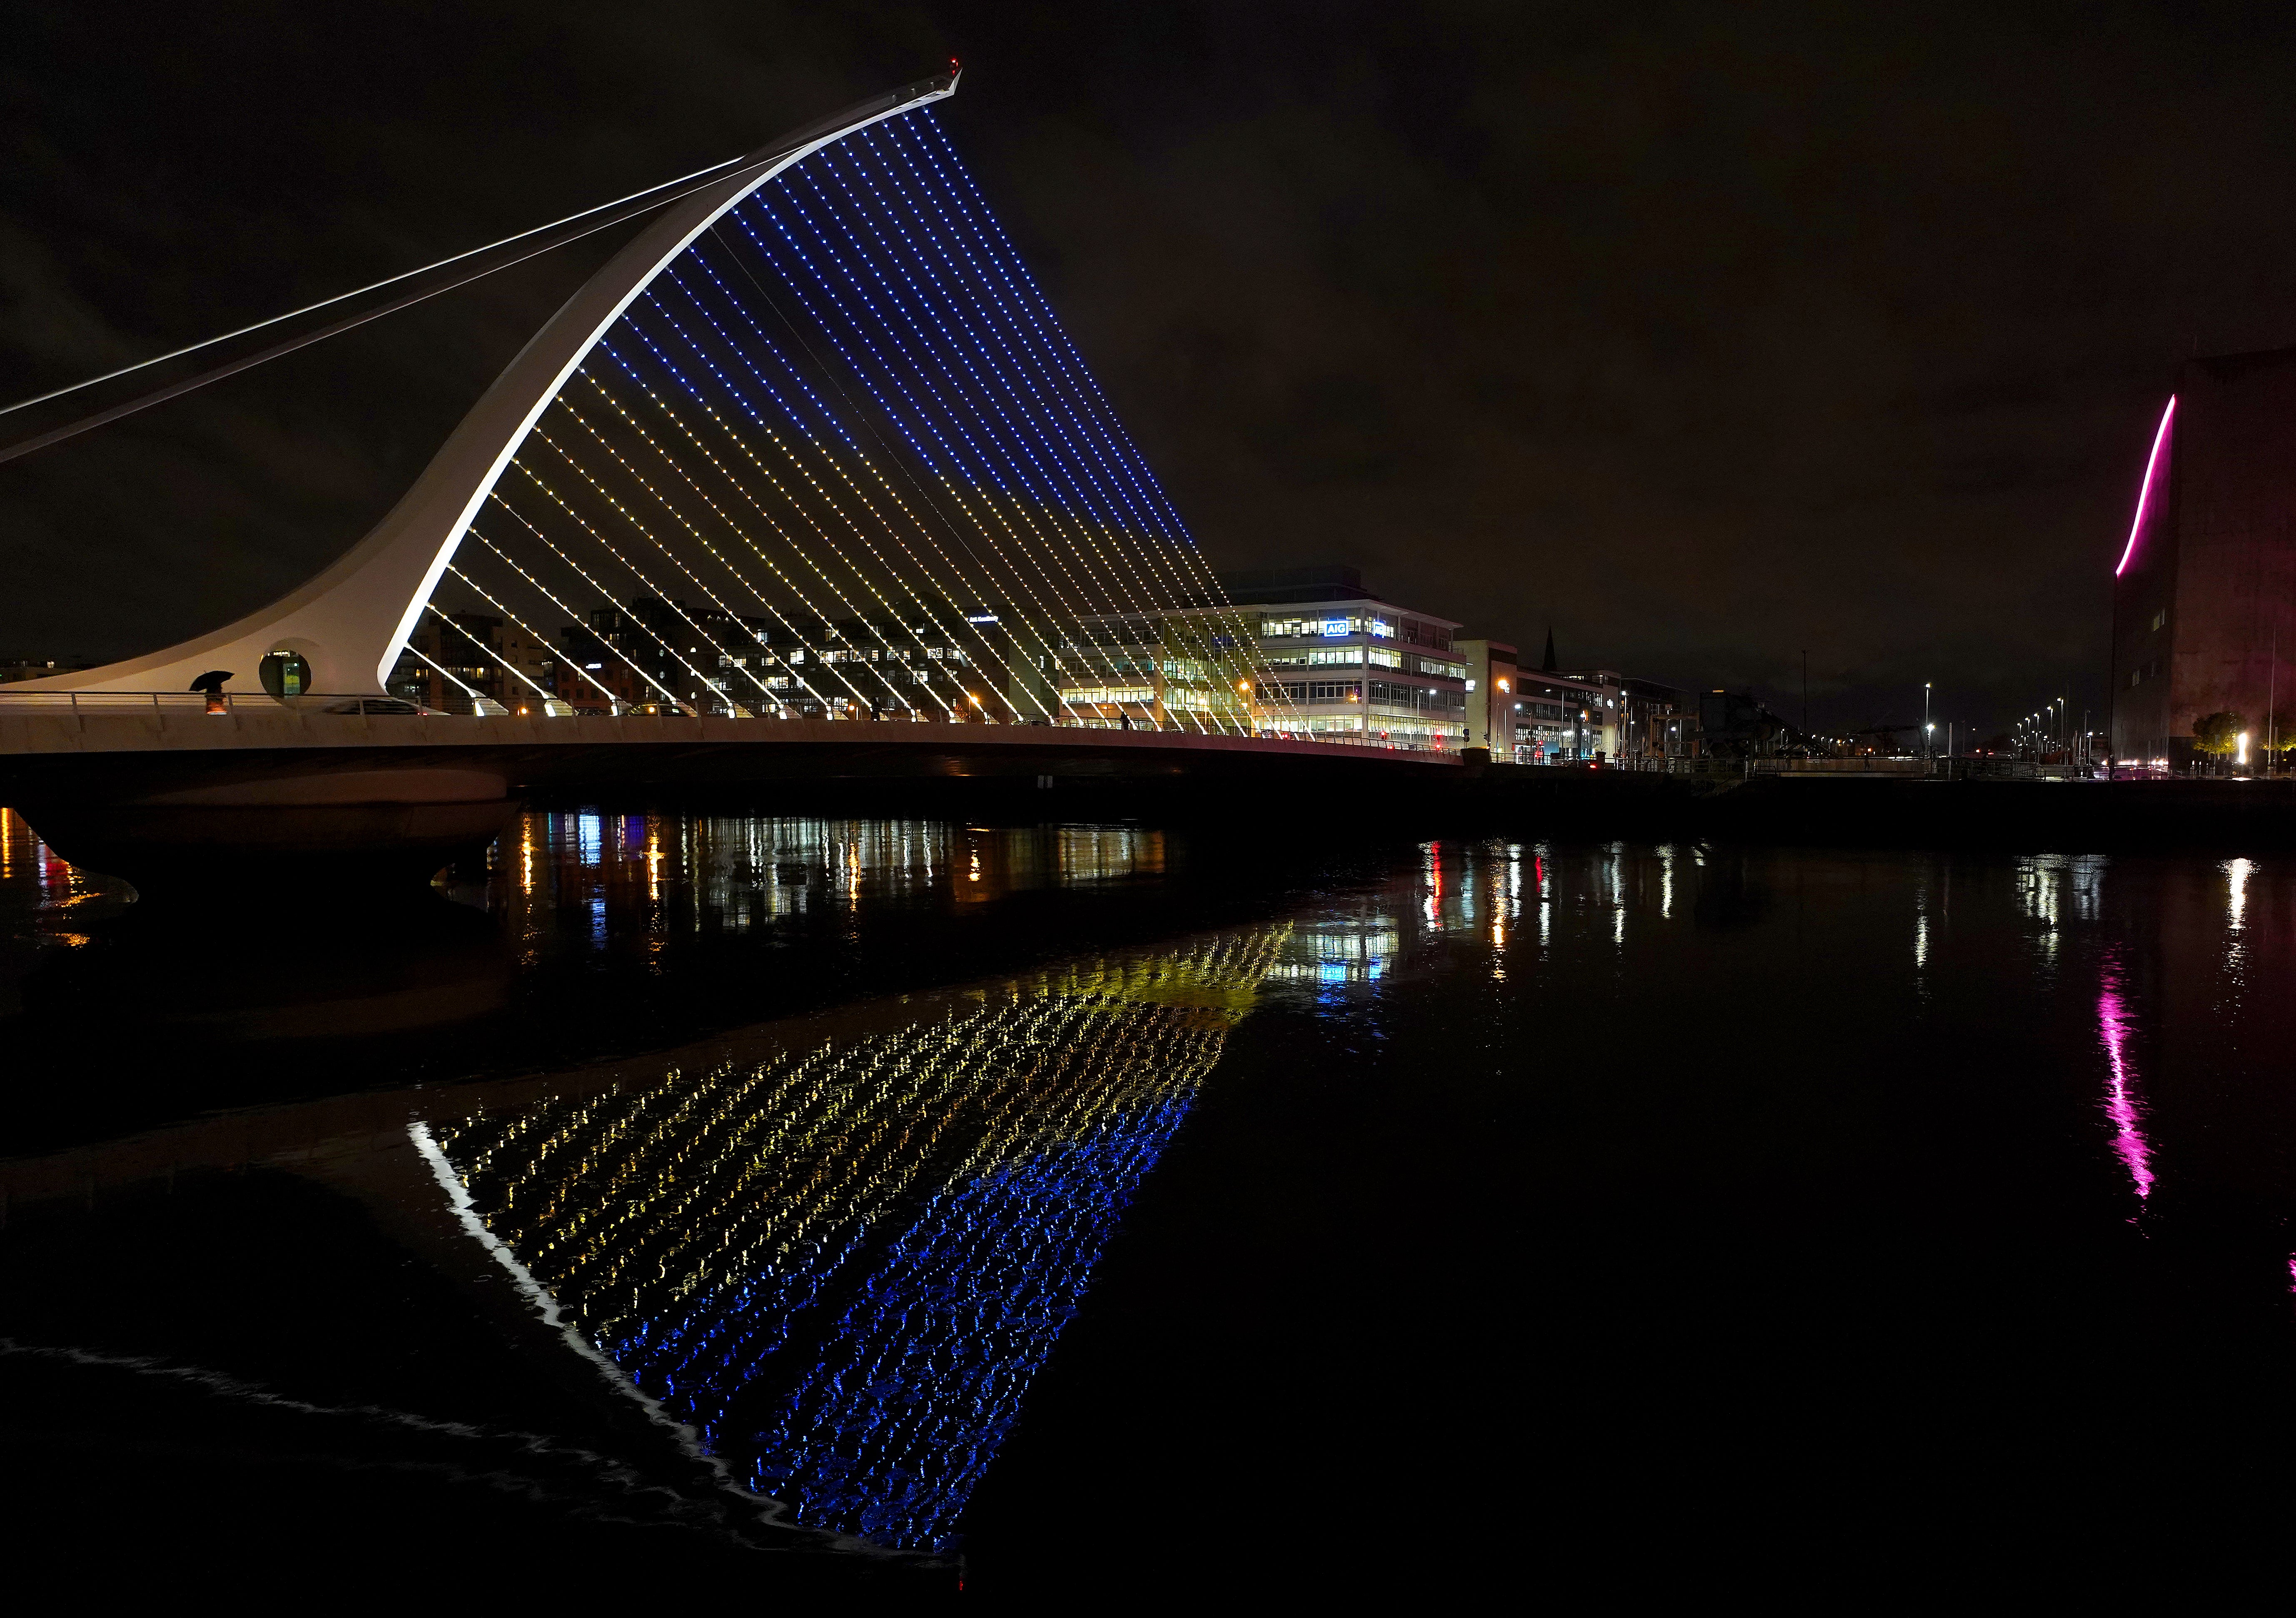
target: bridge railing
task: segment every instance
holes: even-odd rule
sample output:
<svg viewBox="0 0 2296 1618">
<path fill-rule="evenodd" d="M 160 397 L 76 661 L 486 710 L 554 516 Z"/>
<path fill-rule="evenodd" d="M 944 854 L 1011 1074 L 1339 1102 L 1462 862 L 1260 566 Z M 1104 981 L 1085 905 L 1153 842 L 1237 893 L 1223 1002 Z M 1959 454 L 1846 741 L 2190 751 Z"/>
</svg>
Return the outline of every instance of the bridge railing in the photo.
<svg viewBox="0 0 2296 1618">
<path fill-rule="evenodd" d="M 914 710 L 888 710 L 873 716 L 864 712 L 801 713 L 762 703 L 755 707 L 721 699 L 714 702 L 635 703 L 603 701 L 577 702 L 542 697 L 508 702 L 456 694 L 438 705 L 374 694 L 308 694 L 277 698 L 266 693 L 226 692 L 15 691 L 0 685 L 0 717 L 38 715 L 178 715 L 292 712 L 426 719 L 511 717 L 524 719 L 608 718 L 631 719 L 709 717 L 770 720 L 808 718 L 868 723 L 935 722 L 941 717 Z M 1374 752 L 1456 756 L 1456 750 L 1406 740 L 1352 739 L 1333 734 L 1262 730 L 1257 739 L 1302 742 Z M 1052 720 L 1021 721 L 1026 727 L 1118 728 L 1069 719 Z M 1203 734 L 1193 727 L 1168 724 L 1164 728 L 1182 735 Z M 1135 731 L 1156 728 L 1144 721 Z M 990 719 L 974 723 L 1014 723 Z"/>
</svg>

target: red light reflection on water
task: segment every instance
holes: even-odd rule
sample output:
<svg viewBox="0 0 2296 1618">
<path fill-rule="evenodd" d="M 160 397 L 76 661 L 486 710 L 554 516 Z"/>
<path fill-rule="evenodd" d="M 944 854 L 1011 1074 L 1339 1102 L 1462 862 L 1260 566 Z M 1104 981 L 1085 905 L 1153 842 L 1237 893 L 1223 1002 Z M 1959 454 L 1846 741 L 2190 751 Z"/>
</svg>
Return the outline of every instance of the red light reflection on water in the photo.
<svg viewBox="0 0 2296 1618">
<path fill-rule="evenodd" d="M 2108 966 L 2098 1001 L 2101 1036 L 2109 1061 L 2110 1077 L 2104 1111 L 2115 1128 L 2114 1147 L 2130 1173 L 2139 1199 L 2147 1198 L 2155 1179 L 2150 1164 L 2150 1147 L 2141 1129 L 2144 1109 L 2134 1087 L 2134 1072 L 2126 1049 L 2129 1033 L 2129 1016 L 2120 994 L 2117 973 Z"/>
</svg>

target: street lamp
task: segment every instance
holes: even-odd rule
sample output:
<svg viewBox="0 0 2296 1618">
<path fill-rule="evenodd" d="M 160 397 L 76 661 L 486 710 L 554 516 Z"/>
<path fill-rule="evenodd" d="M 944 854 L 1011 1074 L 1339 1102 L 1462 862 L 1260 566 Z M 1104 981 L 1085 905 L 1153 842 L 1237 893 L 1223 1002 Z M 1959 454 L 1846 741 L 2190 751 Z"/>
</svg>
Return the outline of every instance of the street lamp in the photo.
<svg viewBox="0 0 2296 1618">
<path fill-rule="evenodd" d="M 1931 683 L 1926 681 L 1923 686 L 1924 698 L 1924 757 L 1928 756 L 1930 743 L 1928 738 L 1933 728 L 1931 720 Z"/>
</svg>

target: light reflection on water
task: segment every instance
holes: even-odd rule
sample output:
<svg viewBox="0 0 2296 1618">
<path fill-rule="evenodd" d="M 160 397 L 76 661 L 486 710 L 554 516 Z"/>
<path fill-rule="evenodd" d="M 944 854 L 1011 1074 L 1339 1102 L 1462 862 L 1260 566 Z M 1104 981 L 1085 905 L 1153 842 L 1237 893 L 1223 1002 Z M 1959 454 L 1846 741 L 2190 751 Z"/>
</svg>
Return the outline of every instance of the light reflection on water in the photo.
<svg viewBox="0 0 2296 1618">
<path fill-rule="evenodd" d="M 1380 870 L 1282 899 L 1267 916 L 1141 947 L 1077 950 L 1048 967 L 977 980 L 955 959 L 937 986 L 711 1036 L 684 1052 L 527 1079 L 430 1086 L 392 1100 L 436 1145 L 485 1228 L 593 1346 L 749 1486 L 810 1527 L 897 1548 L 939 1552 L 961 1540 L 970 1502 L 1092 1289 L 1136 1195 L 1229 1075 L 1220 1066 L 1253 1013 L 1374 1023 L 1454 975 L 1488 996 L 1459 1016 L 1462 1040 L 1505 1016 L 1513 1043 L 1490 1047 L 1509 1087 L 1548 1081 L 1543 1041 L 1562 1033 L 1627 1074 L 1756 1044 L 1772 1066 L 1793 1061 L 1811 992 L 1871 997 L 1864 1040 L 1809 1054 L 1830 1076 L 1923 1028 L 1947 1030 L 1958 1055 L 2058 1018 L 2079 1102 L 2067 1115 L 2126 1220 L 2131 1187 L 2149 1230 L 2193 1174 L 2197 1136 L 2173 1129 L 2173 1064 L 2204 1061 L 2165 1037 L 2177 995 L 2230 1025 L 2277 1010 L 2248 990 L 2258 962 L 2292 955 L 2276 861 L 2136 861 L 2054 854 L 1988 859 L 1497 840 L 1426 842 Z M 483 899 L 526 974 L 575 957 L 636 996 L 699 950 L 802 922 L 841 924 L 923 899 L 969 914 L 1027 891 L 1152 884 L 1182 862 L 1163 834 L 1133 827 L 992 828 L 917 822 L 581 813 L 529 815 L 496 850 Z M 347 1132 L 332 1102 L 107 1154 L 0 1165 L 17 1203 L 69 1198 L 163 1163 L 299 1163 Z M 119 896 L 48 858 L 18 822 L 0 821 L 0 883 L 17 935 L 70 949 L 75 912 Z M 1718 1064 L 1702 1088 L 1728 1096 L 1743 1074 Z M 2197 1051 L 2219 1031 L 2186 1022 L 2184 1042 Z M 1429 1047 L 1427 1063 L 1456 1062 L 1463 1045 Z"/>
<path fill-rule="evenodd" d="M 637 912 L 646 932 L 743 932 L 828 905 L 847 909 L 870 900 L 939 894 L 958 904 L 978 904 L 1036 886 L 1080 886 L 1156 877 L 1166 868 L 1165 833 L 1126 826 L 980 827 L 921 822 L 583 813 L 528 814 L 496 850 L 489 901 L 504 914 L 529 956 L 563 932 L 570 913 L 586 919 L 579 935 L 603 948 L 608 904 Z"/>
<path fill-rule="evenodd" d="M 1023 1394 L 1077 1306 L 1097 1257 L 1140 1179 L 1152 1169 L 1271 965 L 1286 929 L 1272 925 L 1132 958 L 1090 961 L 965 996 L 906 1025 L 780 1052 L 753 1065 L 729 1064 L 437 1126 L 434 1133 L 488 1227 L 603 1351 L 767 1494 L 788 1500 L 800 1522 L 902 1549 L 939 1550 L 1017 1415 Z"/>
<path fill-rule="evenodd" d="M 2099 1030 L 2107 1057 L 2107 1088 L 2103 1108 L 2114 1129 L 2113 1147 L 2129 1172 L 2140 1202 L 2151 1196 L 2154 1178 L 2152 1164 L 2152 1151 L 2142 1127 L 2144 1109 L 2136 1088 L 2131 1045 L 2130 1014 L 2121 990 L 2121 977 L 2116 963 L 2108 956 L 2103 964 L 2098 1005 Z"/>
</svg>

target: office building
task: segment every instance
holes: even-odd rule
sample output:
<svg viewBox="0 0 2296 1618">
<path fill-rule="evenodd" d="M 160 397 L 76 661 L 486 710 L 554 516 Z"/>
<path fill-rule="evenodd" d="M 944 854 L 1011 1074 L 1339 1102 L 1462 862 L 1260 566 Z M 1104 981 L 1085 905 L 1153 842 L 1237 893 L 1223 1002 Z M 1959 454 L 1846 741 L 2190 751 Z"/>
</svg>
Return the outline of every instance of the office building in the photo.
<svg viewBox="0 0 2296 1618">
<path fill-rule="evenodd" d="M 2156 423 L 2115 574 L 2110 724 L 2113 754 L 2124 761 L 2181 769 L 2193 762 L 2195 723 L 2215 715 L 2233 714 L 2232 732 L 2247 735 L 2251 757 L 2271 741 L 2285 746 L 2296 711 L 2296 349 L 2188 361 Z"/>
<path fill-rule="evenodd" d="M 1357 569 L 1330 566 L 1221 576 L 1230 603 L 1255 624 L 1260 669 L 1257 699 L 1261 731 L 1370 744 L 1456 751 L 1468 727 L 1467 666 L 1454 650 L 1458 622 L 1395 604 L 1367 588 Z"/>
<path fill-rule="evenodd" d="M 1517 747 L 1516 730 L 1518 709 L 1518 648 L 1508 643 L 1480 637 L 1454 638 L 1453 651 L 1466 670 L 1467 727 L 1470 745 L 1488 748 L 1494 761 L 1514 761 Z"/>
</svg>

